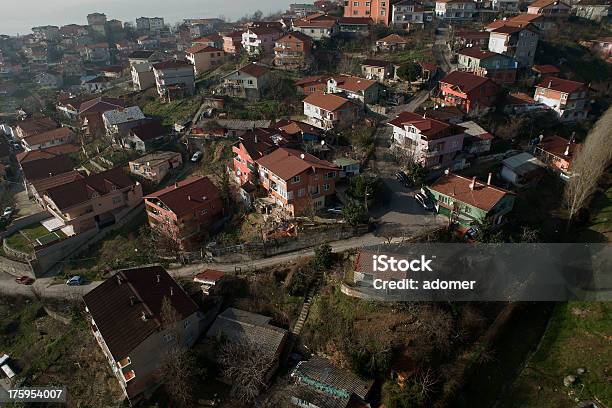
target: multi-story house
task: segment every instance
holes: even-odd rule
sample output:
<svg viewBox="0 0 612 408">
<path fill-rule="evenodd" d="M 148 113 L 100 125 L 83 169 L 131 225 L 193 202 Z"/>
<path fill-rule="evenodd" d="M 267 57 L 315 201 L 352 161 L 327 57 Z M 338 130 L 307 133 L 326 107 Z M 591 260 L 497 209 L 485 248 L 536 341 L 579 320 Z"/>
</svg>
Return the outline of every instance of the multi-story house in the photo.
<svg viewBox="0 0 612 408">
<path fill-rule="evenodd" d="M 125 135 L 133 128 L 139 125 L 145 121 L 146 117 L 138 106 L 133 106 L 125 108 L 119 108 L 102 112 L 102 118 L 106 131 L 106 135 L 111 138 L 116 139 Z"/>
<path fill-rule="evenodd" d="M 500 87 L 489 78 L 479 76 L 471 73 L 459 71 L 454 71 L 439 81 L 440 99 L 440 103 L 444 106 L 457 106 L 468 114 L 468 116 L 477 116 L 485 113 L 493 109 L 499 93 Z"/>
<path fill-rule="evenodd" d="M 91 63 L 96 64 L 108 64 L 110 60 L 110 54 L 109 47 L 108 43 L 98 43 L 96 44 L 92 44 L 86 45 L 82 47 L 80 53 L 84 60 Z"/>
<path fill-rule="evenodd" d="M 137 50 L 128 55 L 129 64 L 133 66 L 133 65 L 141 63 L 146 63 L 151 64 L 157 62 L 161 62 L 164 58 L 163 53 L 157 51 L 147 50 Z"/>
<path fill-rule="evenodd" d="M 560 121 L 566 122 L 579 121 L 586 119 L 588 111 L 588 87 L 583 83 L 551 76 L 543 79 L 536 87 L 534 98 L 536 102 L 543 103 L 555 112 Z"/>
<path fill-rule="evenodd" d="M 99 13 L 95 12 L 97 13 L 92 13 L 87 15 L 87 20 L 89 28 L 97 35 L 103 37 L 107 35 L 107 28 L 106 30 L 107 18 L 104 13 Z"/>
<path fill-rule="evenodd" d="M 329 75 L 316 75 L 312 76 L 305 77 L 296 81 L 295 85 L 299 93 L 303 94 L 308 95 L 315 92 L 327 92 L 327 81 L 332 77 Z"/>
<path fill-rule="evenodd" d="M 164 22 L 164 18 L 160 17 L 141 17 L 136 19 L 136 30 L 143 32 L 159 32 L 163 30 L 165 26 Z"/>
<path fill-rule="evenodd" d="M 309 95 L 303 100 L 304 108 L 304 113 L 307 117 L 307 122 L 319 128 L 328 130 L 338 126 L 346 126 L 358 120 L 363 109 L 354 102 L 350 100 L 337 95 L 322 93 L 324 92 L 314 92 Z"/>
<path fill-rule="evenodd" d="M 490 35 L 488 48 L 490 51 L 510 56 L 518 62 L 520 67 L 531 67 L 533 64 L 539 38 L 538 29 L 532 25 L 528 24 L 523 26 L 505 25 L 494 29 L 490 31 Z"/>
<path fill-rule="evenodd" d="M 33 33 L 35 38 L 40 41 L 56 41 L 60 36 L 60 30 L 58 26 L 49 25 L 45 26 L 38 26 L 31 29 Z"/>
<path fill-rule="evenodd" d="M 492 0 L 491 5 L 492 5 L 492 9 L 496 11 L 509 12 L 518 12 L 519 10 L 519 0 Z"/>
<path fill-rule="evenodd" d="M 571 6 L 562 1 L 556 0 L 536 0 L 528 5 L 527 12 L 529 14 L 540 14 L 554 17 L 559 16 L 568 16 L 571 10 Z"/>
<path fill-rule="evenodd" d="M 123 218 L 129 211 L 142 203 L 142 186 L 130 178 L 120 166 L 103 172 L 79 178 L 71 182 L 54 187 L 45 191 L 43 198 L 45 209 L 51 213 L 62 226 L 62 230 L 69 235 L 78 234 L 95 228 L 100 229 L 113 224 Z"/>
<path fill-rule="evenodd" d="M 511 26 L 524 27 L 530 24 L 532 25 L 541 31 L 547 31 L 557 27 L 556 19 L 542 14 L 534 14 L 522 13 L 507 19 L 499 19 L 492 22 L 485 27 L 488 32 L 500 27 L 509 25 Z"/>
<path fill-rule="evenodd" d="M 458 153 L 462 150 L 465 133 L 465 129 L 459 126 L 446 123 L 410 112 L 403 112 L 396 118 L 388 123 L 393 129 L 393 147 L 401 151 L 415 163 L 419 163 L 428 169 L 436 169 L 446 166 L 450 167 Z"/>
<path fill-rule="evenodd" d="M 348 99 L 357 100 L 363 104 L 376 104 L 379 100 L 382 88 L 381 84 L 375 80 L 366 79 L 349 75 L 338 75 L 333 77 L 328 80 L 327 92 L 335 94 L 344 94 Z"/>
<path fill-rule="evenodd" d="M 299 32 L 307 35 L 313 39 L 319 41 L 325 38 L 331 38 L 339 32 L 339 28 L 337 18 L 329 15 L 318 13 L 293 21 L 292 26 L 293 31 Z"/>
<path fill-rule="evenodd" d="M 131 65 L 131 70 L 132 84 L 135 91 L 142 91 L 154 87 L 156 83 L 152 65 L 152 64 L 147 62 L 145 63 L 136 63 Z"/>
<path fill-rule="evenodd" d="M 312 39 L 307 35 L 303 34 L 300 32 L 292 32 L 283 36 L 276 41 L 274 52 L 274 65 L 279 68 L 291 70 L 298 69 L 305 69 L 311 64 L 311 55 Z"/>
<path fill-rule="evenodd" d="M 436 0 L 435 5 L 435 14 L 438 19 L 449 20 L 471 20 L 477 13 L 476 2 L 469 0 Z"/>
<path fill-rule="evenodd" d="M 224 206 L 219 189 L 206 177 L 193 176 L 144 197 L 146 211 L 150 227 L 174 240 L 182 249 L 189 249 L 207 237 L 219 227 L 224 213 Z"/>
<path fill-rule="evenodd" d="M 242 50 L 242 41 L 243 31 L 235 31 L 230 33 L 223 35 L 223 49 L 225 53 L 230 54 L 239 54 Z"/>
<path fill-rule="evenodd" d="M 160 266 L 147 266 L 119 271 L 83 296 L 83 300 L 90 318 L 89 323 L 95 339 L 106 357 L 126 397 L 133 403 L 155 390 L 163 379 L 164 356 L 174 347 L 191 347 L 204 329 L 202 322 L 204 318 L 197 305 L 175 280 Z M 175 312 L 176 322 L 169 321 L 168 313 L 164 311 L 166 301 Z"/>
<path fill-rule="evenodd" d="M 222 50 L 223 48 L 224 42 L 223 38 L 217 33 L 213 33 L 206 36 L 198 38 L 192 40 L 192 46 L 203 45 L 208 46 Z"/>
<path fill-rule="evenodd" d="M 571 166 L 573 162 L 582 149 L 582 144 L 575 143 L 572 139 L 568 140 L 559 136 L 554 135 L 542 138 L 534 147 L 534 155 L 538 157 L 549 167 L 560 174 L 561 178 L 568 180 L 571 175 Z"/>
<path fill-rule="evenodd" d="M 269 154 L 278 148 L 278 140 L 275 141 L 269 132 L 260 131 L 258 128 L 239 137 L 239 141 L 232 146 L 232 150 L 236 155 L 233 160 L 233 169 L 236 182 L 242 185 L 249 183 L 257 184 L 259 178 L 259 174 L 257 166 L 257 160 Z"/>
<path fill-rule="evenodd" d="M 591 50 L 594 53 L 604 60 L 608 61 L 612 61 L 612 37 L 603 37 L 592 41 Z"/>
<path fill-rule="evenodd" d="M 396 65 L 391 62 L 386 61 L 382 60 L 372 59 L 365 59 L 361 65 L 362 75 L 366 78 L 370 80 L 375 80 L 384 83 L 390 80 L 395 80 Z"/>
<path fill-rule="evenodd" d="M 151 153 L 129 162 L 130 173 L 150 181 L 155 184 L 161 182 L 166 176 L 168 174 L 182 166 L 182 158 L 181 153 L 169 151 L 156 151 L 158 152 Z"/>
<path fill-rule="evenodd" d="M 42 118 L 37 118 L 25 120 L 17 123 L 14 127 L 13 133 L 16 138 L 21 139 L 25 138 L 25 137 L 52 130 L 58 127 L 57 123 L 47 116 Z"/>
<path fill-rule="evenodd" d="M 196 45 L 185 50 L 187 60 L 194 66 L 196 76 L 202 74 L 208 70 L 223 64 L 225 56 L 225 52 L 221 50 L 208 45 Z"/>
<path fill-rule="evenodd" d="M 274 27 L 249 27 L 242 35 L 242 47 L 249 55 L 266 56 L 273 55 L 274 51 L 275 43 L 283 34 L 282 29 Z"/>
<path fill-rule="evenodd" d="M 123 109 L 125 105 L 123 99 L 100 97 L 99 98 L 91 99 L 81 103 L 78 110 L 78 115 L 81 122 L 81 130 L 83 130 L 84 134 L 94 137 L 102 136 L 106 133 L 105 124 L 103 118 L 103 113 L 112 110 Z"/>
<path fill-rule="evenodd" d="M 606 0 L 583 0 L 578 3 L 572 5 L 572 9 L 577 17 L 591 20 L 597 22 L 607 21 L 612 15 L 612 4 Z"/>
<path fill-rule="evenodd" d="M 489 31 L 463 30 L 458 30 L 454 33 L 451 46 L 454 51 L 470 47 L 482 49 L 483 48 L 488 48 L 488 46 L 490 35 Z"/>
<path fill-rule="evenodd" d="M 344 17 L 371 17 L 375 24 L 389 25 L 392 13 L 391 5 L 396 2 L 392 0 L 346 0 L 344 8 Z"/>
<path fill-rule="evenodd" d="M 285 212 L 292 217 L 315 212 L 325 207 L 327 198 L 335 194 L 335 184 L 339 176 L 340 169 L 331 163 L 321 160 L 310 154 L 298 150 L 281 147 L 269 154 L 257 160 L 259 168 L 260 184 L 269 194 L 270 198 Z"/>
<path fill-rule="evenodd" d="M 70 128 L 66 127 L 62 127 L 21 138 L 21 143 L 25 151 L 38 150 L 74 142 L 76 137 Z"/>
<path fill-rule="evenodd" d="M 195 92 L 195 83 L 194 66 L 190 63 L 178 60 L 169 60 L 167 61 L 153 64 L 153 70 L 155 77 L 156 85 L 159 96 L 168 101 L 183 97 L 185 95 L 193 95 Z"/>
<path fill-rule="evenodd" d="M 230 96 L 251 99 L 256 99 L 262 96 L 262 94 L 268 87 L 271 77 L 269 68 L 261 64 L 256 63 L 252 63 L 244 66 L 221 77 L 222 83 L 220 90 L 223 93 Z"/>
<path fill-rule="evenodd" d="M 392 5 L 392 11 L 391 24 L 395 27 L 409 30 L 416 27 L 422 27 L 426 20 L 426 16 L 423 5 L 415 0 L 404 0 Z M 426 15 L 431 17 L 429 13 Z"/>
<path fill-rule="evenodd" d="M 473 47 L 461 49 L 457 54 L 458 58 L 458 66 L 459 70 L 470 72 L 480 76 L 486 76 L 501 84 L 505 83 L 510 84 L 515 82 L 518 63 L 511 57 L 503 54 L 499 54 L 494 52 Z"/>
<path fill-rule="evenodd" d="M 502 224 L 505 220 L 505 216 L 513 210 L 515 195 L 511 192 L 492 185 L 490 173 L 487 183 L 478 182 L 476 178 L 466 178 L 449 172 L 441 177 L 431 185 L 425 188 L 428 196 L 433 200 L 437 213 L 449 218 L 452 223 L 467 228 L 482 221 L 489 219 L 496 225 Z"/>
</svg>

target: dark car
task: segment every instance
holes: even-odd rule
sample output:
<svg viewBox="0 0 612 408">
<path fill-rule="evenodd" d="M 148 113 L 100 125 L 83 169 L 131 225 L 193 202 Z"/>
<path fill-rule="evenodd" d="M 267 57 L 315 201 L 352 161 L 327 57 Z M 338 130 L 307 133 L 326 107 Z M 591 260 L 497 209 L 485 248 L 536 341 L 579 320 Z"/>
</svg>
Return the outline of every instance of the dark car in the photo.
<svg viewBox="0 0 612 408">
<path fill-rule="evenodd" d="M 15 280 L 18 284 L 29 285 L 33 284 L 35 280 L 32 278 L 28 276 L 22 276 L 15 279 Z"/>
<path fill-rule="evenodd" d="M 428 197 L 421 193 L 416 193 L 415 196 L 416 201 L 425 209 L 429 211 L 434 210 L 434 206 L 430 199 Z"/>
</svg>

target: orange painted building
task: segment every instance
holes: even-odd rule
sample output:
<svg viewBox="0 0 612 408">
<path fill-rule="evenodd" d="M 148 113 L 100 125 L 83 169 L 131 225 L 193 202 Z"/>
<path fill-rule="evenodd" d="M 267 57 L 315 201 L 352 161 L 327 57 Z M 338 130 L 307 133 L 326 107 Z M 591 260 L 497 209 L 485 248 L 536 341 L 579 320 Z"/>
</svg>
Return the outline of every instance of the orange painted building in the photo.
<svg viewBox="0 0 612 408">
<path fill-rule="evenodd" d="M 359 17 L 370 18 L 377 24 L 389 25 L 391 18 L 391 4 L 395 2 L 391 0 L 347 0 L 344 9 L 344 17 Z"/>
</svg>

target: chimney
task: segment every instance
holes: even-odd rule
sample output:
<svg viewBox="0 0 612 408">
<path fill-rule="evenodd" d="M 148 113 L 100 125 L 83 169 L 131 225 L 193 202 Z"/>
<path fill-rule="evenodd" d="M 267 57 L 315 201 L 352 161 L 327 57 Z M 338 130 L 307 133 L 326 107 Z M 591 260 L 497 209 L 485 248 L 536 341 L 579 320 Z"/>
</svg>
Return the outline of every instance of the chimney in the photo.
<svg viewBox="0 0 612 408">
<path fill-rule="evenodd" d="M 187 197 L 188 201 L 191 201 L 192 199 L 191 195 L 188 195 Z"/>
<path fill-rule="evenodd" d="M 159 283 L 160 283 L 160 275 L 158 275 L 160 274 L 156 275 L 156 282 Z"/>
<path fill-rule="evenodd" d="M 117 281 L 118 285 L 121 285 L 122 283 L 122 279 L 120 275 L 117 275 Z"/>
<path fill-rule="evenodd" d="M 474 189 L 476 185 L 476 176 L 474 176 L 472 180 L 472 181 L 469 186 L 470 190 L 474 190 Z"/>
<path fill-rule="evenodd" d="M 142 311 L 141 316 L 141 320 L 146 322 L 148 319 L 145 311 Z"/>
<path fill-rule="evenodd" d="M 135 296 L 131 296 L 130 299 L 130 305 L 133 306 L 136 304 L 136 298 Z"/>
<path fill-rule="evenodd" d="M 171 285 L 170 290 L 170 295 L 173 296 L 173 288 Z"/>
<path fill-rule="evenodd" d="M 179 187 L 179 183 L 177 182 L 175 182 L 175 188 L 178 188 Z"/>
<path fill-rule="evenodd" d="M 488 176 L 487 185 L 489 185 L 490 187 L 492 178 L 492 173 L 490 173 L 492 172 L 488 173 Z"/>
<path fill-rule="evenodd" d="M 539 138 L 540 143 L 541 143 L 544 137 L 544 136 L 545 135 L 541 134 L 540 133 Z"/>
<path fill-rule="evenodd" d="M 300 157 L 303 161 L 305 159 L 305 155 L 302 153 L 300 156 Z"/>
<path fill-rule="evenodd" d="M 205 196 L 203 196 L 201 197 L 202 201 L 206 201 L 207 197 Z"/>
<path fill-rule="evenodd" d="M 552 80 L 550 80 L 548 86 L 548 88 L 551 88 L 552 86 Z"/>
<path fill-rule="evenodd" d="M 569 156 L 570 150 L 570 144 L 572 143 L 568 143 L 566 146 L 565 153 L 564 151 L 564 156 Z"/>
<path fill-rule="evenodd" d="M 257 143 L 258 143 L 258 138 L 256 133 L 254 136 L 254 142 Z"/>
</svg>

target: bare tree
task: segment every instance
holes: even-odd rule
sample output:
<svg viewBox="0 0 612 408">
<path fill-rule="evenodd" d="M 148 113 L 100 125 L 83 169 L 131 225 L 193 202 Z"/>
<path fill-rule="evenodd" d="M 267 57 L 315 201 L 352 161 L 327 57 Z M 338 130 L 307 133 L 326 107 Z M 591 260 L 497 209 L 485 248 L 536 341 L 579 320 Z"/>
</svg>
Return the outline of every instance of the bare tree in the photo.
<svg viewBox="0 0 612 408">
<path fill-rule="evenodd" d="M 609 108 L 598 121 L 595 126 L 589 133 L 579 152 L 572 163 L 570 178 L 565 186 L 564 197 L 564 204 L 568 211 L 568 229 L 577 213 L 587 205 L 596 188 L 599 181 L 609 164 L 612 157 L 612 146 L 609 142 L 610 130 L 612 127 L 612 108 Z"/>
<path fill-rule="evenodd" d="M 273 358 L 269 353 L 265 353 L 259 346 L 245 342 L 226 342 L 222 346 L 218 361 L 222 368 L 222 375 L 232 381 L 231 395 L 238 400 L 247 403 L 253 401 L 266 386 L 266 376 L 273 362 Z"/>
<path fill-rule="evenodd" d="M 193 377 L 195 368 L 195 362 L 186 345 L 183 338 L 183 332 L 181 329 L 181 316 L 172 305 L 168 297 L 163 298 L 160 316 L 165 339 L 168 343 L 164 353 L 162 367 L 164 375 L 164 386 L 169 396 L 176 406 L 186 408 L 193 407 L 195 403 L 193 394 L 195 381 Z"/>
<path fill-rule="evenodd" d="M 419 389 L 422 396 L 426 398 L 430 396 L 433 392 L 436 385 L 439 381 L 439 378 L 436 376 L 435 371 L 429 367 L 425 370 L 419 372 L 415 379 L 415 382 Z"/>
</svg>

